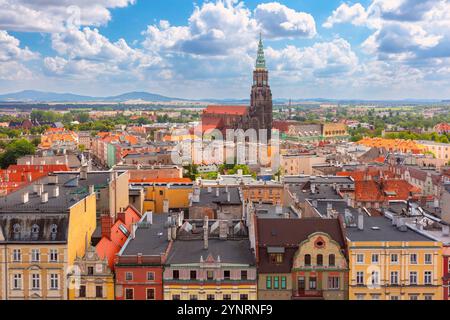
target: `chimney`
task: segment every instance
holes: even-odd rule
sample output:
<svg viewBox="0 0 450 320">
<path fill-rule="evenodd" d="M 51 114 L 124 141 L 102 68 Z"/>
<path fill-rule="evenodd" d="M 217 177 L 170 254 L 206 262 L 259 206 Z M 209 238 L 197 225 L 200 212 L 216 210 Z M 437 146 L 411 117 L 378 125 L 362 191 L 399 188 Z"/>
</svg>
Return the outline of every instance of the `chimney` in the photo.
<svg viewBox="0 0 450 320">
<path fill-rule="evenodd" d="M 136 223 L 133 223 L 132 226 L 131 231 L 131 235 L 132 239 L 135 239 L 136 235 L 136 231 L 138 227 Z"/>
<path fill-rule="evenodd" d="M 318 202 L 317 200 L 312 200 L 312 206 L 315 208 L 317 208 Z"/>
<path fill-rule="evenodd" d="M 111 235 L 112 221 L 112 219 L 110 215 L 102 215 L 101 218 L 101 236 L 110 239 Z"/>
<path fill-rule="evenodd" d="M 450 226 L 446 225 L 442 225 L 442 236 L 446 237 L 450 235 Z"/>
<path fill-rule="evenodd" d="M 228 235 L 228 222 L 226 221 L 219 221 L 219 238 L 222 240 L 226 240 Z"/>
<path fill-rule="evenodd" d="M 351 199 L 349 195 L 347 198 L 347 206 L 351 207 Z"/>
<path fill-rule="evenodd" d="M 59 186 L 54 186 L 52 189 L 52 197 L 55 198 L 59 197 Z"/>
<path fill-rule="evenodd" d="M 216 189 L 216 197 L 219 197 L 220 188 L 218 186 Z"/>
<path fill-rule="evenodd" d="M 282 214 L 282 206 L 278 204 L 277 206 L 276 204 L 275 210 L 276 214 Z"/>
<path fill-rule="evenodd" d="M 95 186 L 93 185 L 89 185 L 89 194 L 93 194 L 95 191 Z"/>
<path fill-rule="evenodd" d="M 43 185 L 39 183 L 37 183 L 33 185 L 33 192 L 39 195 L 40 197 L 43 191 Z"/>
<path fill-rule="evenodd" d="M 227 202 L 231 202 L 231 193 L 229 192 L 227 192 Z"/>
<path fill-rule="evenodd" d="M 58 184 L 58 176 L 56 175 L 49 175 L 48 178 L 48 184 L 49 184 L 53 185 Z"/>
<path fill-rule="evenodd" d="M 118 212 L 117 215 L 117 219 L 123 222 L 124 223 L 126 223 L 126 213 L 122 211 L 120 212 Z"/>
<path fill-rule="evenodd" d="M 41 195 L 41 203 L 47 203 L 48 201 L 48 192 L 43 192 Z"/>
<path fill-rule="evenodd" d="M 311 193 L 314 194 L 315 194 L 316 191 L 315 184 L 311 184 Z"/>
<path fill-rule="evenodd" d="M 88 170 L 87 166 L 82 166 L 80 170 L 80 180 L 87 180 L 88 178 Z"/>
<path fill-rule="evenodd" d="M 24 204 L 28 203 L 29 199 L 29 194 L 30 193 L 26 192 L 22 194 L 22 203 Z"/>
<path fill-rule="evenodd" d="M 211 193 L 212 191 L 212 187 L 210 186 L 209 185 L 207 189 L 208 193 Z"/>
<path fill-rule="evenodd" d="M 168 217 L 167 220 L 167 234 L 169 243 L 171 240 L 172 242 L 172 235 L 171 228 L 172 222 L 171 217 Z"/>
<path fill-rule="evenodd" d="M 150 224 L 151 226 L 153 223 L 153 213 L 152 211 L 148 211 L 146 214 L 146 222 Z"/>
<path fill-rule="evenodd" d="M 203 229 L 204 233 L 203 235 L 204 245 L 204 249 L 207 250 L 208 250 L 208 226 L 209 228 L 208 222 L 209 220 L 207 215 L 205 215 L 204 218 L 204 222 Z"/>
<path fill-rule="evenodd" d="M 358 216 L 358 230 L 359 230 L 363 231 L 364 229 L 364 215 L 361 213 L 359 213 Z"/>
</svg>

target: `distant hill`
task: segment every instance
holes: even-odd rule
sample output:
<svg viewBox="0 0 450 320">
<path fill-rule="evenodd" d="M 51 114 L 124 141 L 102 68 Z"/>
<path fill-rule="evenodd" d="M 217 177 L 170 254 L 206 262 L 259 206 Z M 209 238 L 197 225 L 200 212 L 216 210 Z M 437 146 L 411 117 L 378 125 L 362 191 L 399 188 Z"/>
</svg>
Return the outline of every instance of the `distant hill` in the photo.
<svg viewBox="0 0 450 320">
<path fill-rule="evenodd" d="M 29 102 L 27 103 L 35 102 L 101 102 L 123 102 L 131 100 L 139 100 L 151 102 L 183 101 L 183 99 L 176 98 L 172 98 L 156 94 L 144 92 L 130 92 L 115 96 L 103 97 L 98 97 L 79 95 L 68 93 L 62 93 L 46 92 L 31 90 L 27 90 L 18 92 L 0 95 L 0 102 Z"/>
</svg>

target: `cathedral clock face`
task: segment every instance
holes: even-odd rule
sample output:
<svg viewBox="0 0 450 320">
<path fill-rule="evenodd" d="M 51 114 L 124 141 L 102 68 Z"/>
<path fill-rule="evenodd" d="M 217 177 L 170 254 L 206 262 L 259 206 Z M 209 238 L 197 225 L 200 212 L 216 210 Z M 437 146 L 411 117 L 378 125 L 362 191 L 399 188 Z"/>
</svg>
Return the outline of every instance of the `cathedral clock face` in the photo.
<svg viewBox="0 0 450 320">
<path fill-rule="evenodd" d="M 89 259 L 93 258 L 94 254 L 93 252 L 89 252 L 87 256 L 89 257 L 87 258 L 91 258 Z"/>
<path fill-rule="evenodd" d="M 96 273 L 102 273 L 102 269 L 103 269 L 101 264 L 96 264 Z"/>
</svg>

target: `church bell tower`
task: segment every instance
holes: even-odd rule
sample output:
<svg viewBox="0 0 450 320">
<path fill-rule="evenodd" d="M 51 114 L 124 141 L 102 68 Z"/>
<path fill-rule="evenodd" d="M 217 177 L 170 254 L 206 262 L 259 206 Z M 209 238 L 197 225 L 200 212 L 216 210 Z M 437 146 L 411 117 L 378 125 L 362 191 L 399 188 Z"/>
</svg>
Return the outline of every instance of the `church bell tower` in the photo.
<svg viewBox="0 0 450 320">
<path fill-rule="evenodd" d="M 253 72 L 253 82 L 251 94 L 250 113 L 250 127 L 258 131 L 260 129 L 267 129 L 268 135 L 268 141 L 271 137 L 271 132 L 273 120 L 273 111 L 272 95 L 269 83 L 269 76 L 266 64 L 262 39 L 260 34 L 258 50 L 255 68 Z"/>
</svg>

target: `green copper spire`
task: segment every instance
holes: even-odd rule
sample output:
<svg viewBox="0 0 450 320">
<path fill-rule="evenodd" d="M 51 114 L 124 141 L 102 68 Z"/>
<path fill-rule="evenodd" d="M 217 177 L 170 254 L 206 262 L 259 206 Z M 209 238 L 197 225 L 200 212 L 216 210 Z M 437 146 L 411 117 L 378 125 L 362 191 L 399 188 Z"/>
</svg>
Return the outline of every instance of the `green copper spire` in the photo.
<svg viewBox="0 0 450 320">
<path fill-rule="evenodd" d="M 266 69 L 266 65 L 264 52 L 264 48 L 261 35 L 260 33 L 260 38 L 258 48 L 257 58 L 256 63 L 256 69 Z"/>
</svg>

